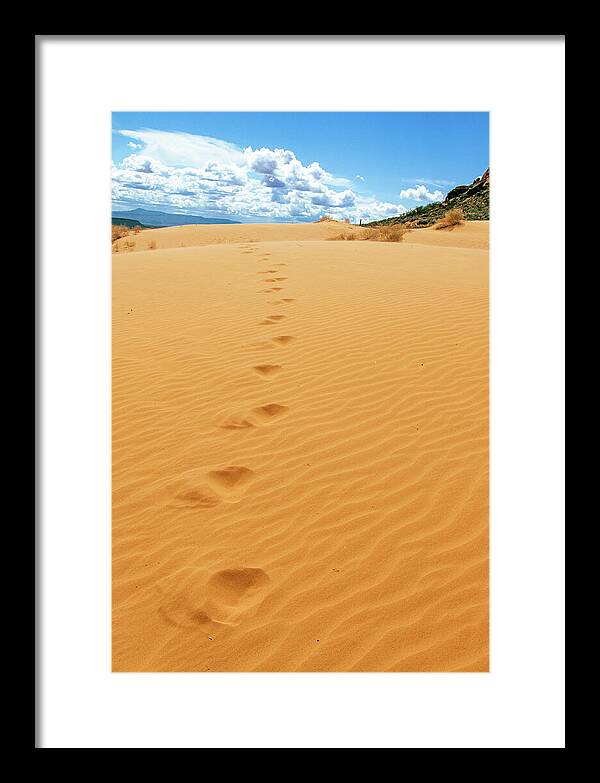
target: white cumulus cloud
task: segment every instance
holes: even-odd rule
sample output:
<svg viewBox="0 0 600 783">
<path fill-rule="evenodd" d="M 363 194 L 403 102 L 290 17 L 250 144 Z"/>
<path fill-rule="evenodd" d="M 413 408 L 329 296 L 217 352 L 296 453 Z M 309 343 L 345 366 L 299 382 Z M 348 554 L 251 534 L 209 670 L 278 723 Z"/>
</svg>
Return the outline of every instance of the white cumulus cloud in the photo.
<svg viewBox="0 0 600 783">
<path fill-rule="evenodd" d="M 314 220 L 326 213 L 337 219 L 349 218 L 352 222 L 369 221 L 406 212 L 402 204 L 380 201 L 373 196 L 354 193 L 351 180 L 335 176 L 316 161 L 304 164 L 292 150 L 266 147 L 241 149 L 231 143 L 210 137 L 190 134 L 151 130 L 134 131 L 122 130 L 122 135 L 133 140 L 128 145 L 134 152 L 113 165 L 113 203 L 121 209 L 140 206 L 181 212 L 271 221 L 301 221 Z"/>
<path fill-rule="evenodd" d="M 439 190 L 432 192 L 429 191 L 425 185 L 421 184 L 414 188 L 404 189 L 400 191 L 400 198 L 414 200 L 418 202 L 428 201 L 431 202 L 440 201 L 444 199 L 444 194 Z"/>
<path fill-rule="evenodd" d="M 328 173 L 322 168 L 318 162 L 313 162 L 306 166 L 302 164 L 291 150 L 262 148 L 255 150 L 249 147 L 244 150 L 244 155 L 250 171 L 264 175 L 264 183 L 272 187 L 285 187 L 296 190 L 302 190 L 314 192 L 323 192 L 325 187 L 324 183 L 328 178 Z"/>
</svg>

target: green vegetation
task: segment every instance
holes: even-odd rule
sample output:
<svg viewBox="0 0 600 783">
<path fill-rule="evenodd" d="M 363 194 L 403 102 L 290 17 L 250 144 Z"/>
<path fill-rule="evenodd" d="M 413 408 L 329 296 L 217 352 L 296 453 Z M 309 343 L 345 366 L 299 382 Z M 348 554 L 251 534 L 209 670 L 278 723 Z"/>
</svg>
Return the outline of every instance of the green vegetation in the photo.
<svg viewBox="0 0 600 783">
<path fill-rule="evenodd" d="M 412 228 L 428 227 L 442 220 L 449 211 L 458 209 L 462 210 L 465 220 L 489 220 L 489 168 L 482 176 L 469 185 L 458 186 L 449 192 L 443 202 L 438 202 L 416 208 L 399 216 L 369 223 L 367 226 L 379 226 L 399 224 L 407 224 Z"/>
</svg>

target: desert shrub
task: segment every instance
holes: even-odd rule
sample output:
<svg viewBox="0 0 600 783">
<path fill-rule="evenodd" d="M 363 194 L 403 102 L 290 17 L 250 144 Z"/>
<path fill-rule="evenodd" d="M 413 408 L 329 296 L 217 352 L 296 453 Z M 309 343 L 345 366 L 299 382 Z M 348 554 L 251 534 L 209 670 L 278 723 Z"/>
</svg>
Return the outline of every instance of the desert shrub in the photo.
<svg viewBox="0 0 600 783">
<path fill-rule="evenodd" d="M 395 242 L 401 241 L 408 230 L 404 225 L 398 224 L 390 224 L 369 229 L 365 239 L 372 241 Z"/>
<path fill-rule="evenodd" d="M 327 215 L 322 215 L 316 222 L 315 220 L 316 223 L 325 222 L 336 222 L 331 216 Z"/>
<path fill-rule="evenodd" d="M 125 236 L 129 233 L 129 229 L 125 226 L 121 225 L 112 225 L 112 241 L 113 243 L 119 239 Z"/>
<path fill-rule="evenodd" d="M 364 237 L 359 237 L 356 233 L 352 232 L 343 232 L 334 236 L 330 237 L 331 240 L 338 241 L 350 241 L 359 239 Z"/>
<path fill-rule="evenodd" d="M 463 210 L 459 208 L 455 208 L 448 211 L 433 227 L 438 230 L 443 229 L 452 229 L 456 226 L 461 224 L 464 220 L 464 215 Z"/>
<path fill-rule="evenodd" d="M 395 224 L 369 228 L 365 228 L 343 232 L 332 237 L 331 240 L 338 241 L 359 240 L 393 242 L 399 242 L 409 230 L 406 226 L 399 224 Z"/>
</svg>

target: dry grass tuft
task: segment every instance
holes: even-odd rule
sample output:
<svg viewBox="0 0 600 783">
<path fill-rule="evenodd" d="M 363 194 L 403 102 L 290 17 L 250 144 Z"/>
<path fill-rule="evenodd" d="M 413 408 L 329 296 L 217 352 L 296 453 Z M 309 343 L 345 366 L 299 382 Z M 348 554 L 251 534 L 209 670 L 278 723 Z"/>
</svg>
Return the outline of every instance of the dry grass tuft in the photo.
<svg viewBox="0 0 600 783">
<path fill-rule="evenodd" d="M 343 232 L 341 233 L 329 238 L 332 240 L 337 241 L 349 241 L 366 238 L 366 237 L 359 236 L 354 232 Z"/>
<path fill-rule="evenodd" d="M 131 249 L 135 247 L 135 241 L 131 237 L 132 235 L 136 236 L 143 231 L 142 226 L 135 226 L 131 227 L 119 224 L 117 225 L 112 225 L 112 235 L 111 239 L 113 247 L 113 252 L 118 252 L 124 248 Z M 118 241 L 126 237 L 125 242 L 119 244 Z"/>
<path fill-rule="evenodd" d="M 398 224 L 388 224 L 388 225 L 371 228 L 366 239 L 371 241 L 394 242 L 402 241 L 403 237 L 409 230 L 404 225 Z"/>
<path fill-rule="evenodd" d="M 129 231 L 128 227 L 123 225 L 112 225 L 112 241 L 113 243 L 119 239 L 123 237 L 128 235 Z"/>
<path fill-rule="evenodd" d="M 404 236 L 409 230 L 406 226 L 399 224 L 395 224 L 369 228 L 360 228 L 356 230 L 346 231 L 330 238 L 335 241 L 347 241 L 352 240 L 369 241 L 398 242 L 402 240 Z"/>
<path fill-rule="evenodd" d="M 443 229 L 451 230 L 458 225 L 462 224 L 464 220 L 464 214 L 462 209 L 458 208 L 448 211 L 433 227 L 438 230 Z"/>
</svg>

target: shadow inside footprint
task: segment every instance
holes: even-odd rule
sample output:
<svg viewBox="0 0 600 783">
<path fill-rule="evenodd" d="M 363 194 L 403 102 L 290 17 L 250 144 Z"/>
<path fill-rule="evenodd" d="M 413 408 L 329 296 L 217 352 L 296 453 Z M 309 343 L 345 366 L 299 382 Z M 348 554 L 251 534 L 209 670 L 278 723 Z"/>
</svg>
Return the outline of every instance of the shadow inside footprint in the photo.
<svg viewBox="0 0 600 783">
<path fill-rule="evenodd" d="M 279 343 L 277 344 L 283 345 L 287 344 L 291 342 L 295 339 L 293 336 L 287 335 L 283 335 L 272 338 L 274 342 Z"/>
<path fill-rule="evenodd" d="M 167 624 L 180 628 L 196 628 L 209 630 L 217 627 L 222 624 L 211 617 L 207 612 L 200 609 L 196 609 L 181 599 L 176 598 L 166 601 L 158 610 L 159 614 Z"/>
<path fill-rule="evenodd" d="M 254 409 L 254 413 L 266 419 L 271 419 L 288 412 L 288 408 L 287 406 L 274 403 L 269 403 Z"/>
<path fill-rule="evenodd" d="M 269 365 L 266 364 L 262 365 L 258 365 L 254 367 L 255 371 L 262 375 L 269 375 L 278 371 L 282 368 L 280 365 Z"/>
<path fill-rule="evenodd" d="M 253 428 L 255 425 L 251 422 L 246 419 L 241 419 L 231 418 L 226 420 L 221 424 L 219 426 L 224 429 L 231 430 L 237 430 Z"/>
<path fill-rule="evenodd" d="M 285 315 L 270 315 L 266 317 L 272 321 L 276 321 L 281 320 L 285 318 Z"/>
</svg>

